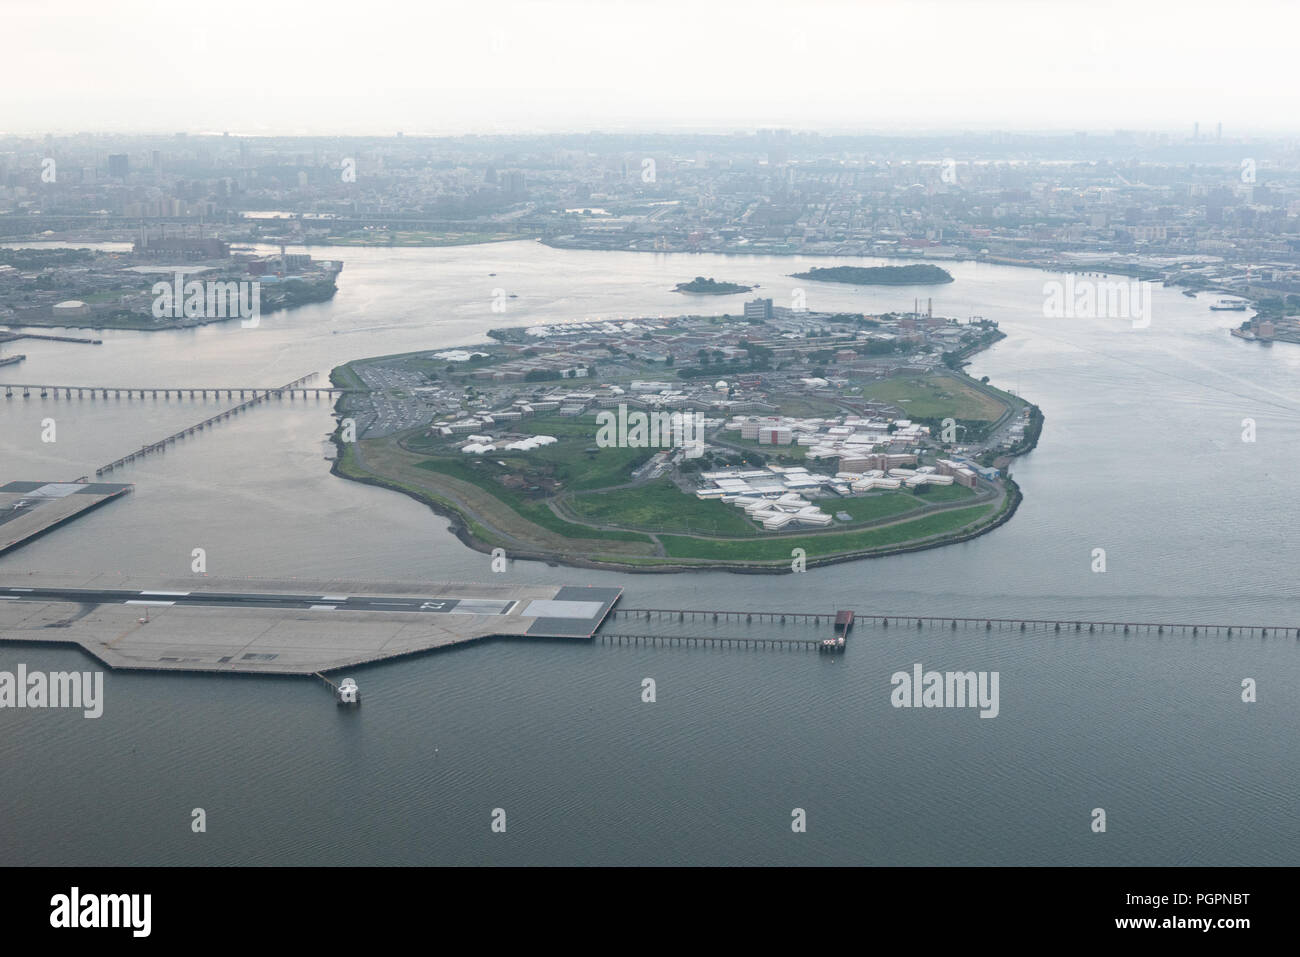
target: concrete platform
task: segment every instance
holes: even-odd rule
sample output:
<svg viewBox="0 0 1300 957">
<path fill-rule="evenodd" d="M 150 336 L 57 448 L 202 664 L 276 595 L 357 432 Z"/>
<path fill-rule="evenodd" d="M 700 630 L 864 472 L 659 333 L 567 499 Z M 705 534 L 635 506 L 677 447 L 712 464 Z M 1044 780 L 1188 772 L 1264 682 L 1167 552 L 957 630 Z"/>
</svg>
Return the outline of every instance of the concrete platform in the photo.
<svg viewBox="0 0 1300 957">
<path fill-rule="evenodd" d="M 128 484 L 43 482 L 37 481 L 13 481 L 0 487 L 0 554 L 10 551 L 78 517 L 88 511 L 130 492 L 133 486 Z"/>
<path fill-rule="evenodd" d="M 28 574 L 0 572 L 0 641 L 43 642 L 78 645 L 109 667 L 128 669 L 283 674 L 324 672 L 496 636 L 527 638 L 590 638 L 621 595 L 621 588 L 495 584 L 367 583 L 352 581 L 254 581 L 199 578 L 143 583 L 115 575 Z"/>
</svg>

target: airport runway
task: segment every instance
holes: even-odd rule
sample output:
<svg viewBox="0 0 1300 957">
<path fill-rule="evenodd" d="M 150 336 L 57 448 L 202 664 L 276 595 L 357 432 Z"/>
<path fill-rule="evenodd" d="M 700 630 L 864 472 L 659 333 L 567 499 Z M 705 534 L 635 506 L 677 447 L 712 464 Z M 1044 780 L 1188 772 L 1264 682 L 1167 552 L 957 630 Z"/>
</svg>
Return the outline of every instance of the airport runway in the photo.
<svg viewBox="0 0 1300 957">
<path fill-rule="evenodd" d="M 166 607 L 181 605 L 327 611 L 331 610 L 489 615 L 508 615 L 518 602 L 508 599 L 458 598 L 445 596 L 431 597 L 321 595 L 209 592 L 144 591 L 109 589 L 34 588 L 0 587 L 0 601 L 55 601 L 97 605 L 118 604 Z"/>
<path fill-rule="evenodd" d="M 0 575 L 0 642 L 75 644 L 112 668 L 310 675 L 492 637 L 590 639 L 621 595 L 621 588 L 499 583 L 466 583 L 269 580 L 252 585 L 236 579 L 168 580 L 145 582 L 118 575 L 61 572 L 39 579 L 27 574 Z"/>
</svg>

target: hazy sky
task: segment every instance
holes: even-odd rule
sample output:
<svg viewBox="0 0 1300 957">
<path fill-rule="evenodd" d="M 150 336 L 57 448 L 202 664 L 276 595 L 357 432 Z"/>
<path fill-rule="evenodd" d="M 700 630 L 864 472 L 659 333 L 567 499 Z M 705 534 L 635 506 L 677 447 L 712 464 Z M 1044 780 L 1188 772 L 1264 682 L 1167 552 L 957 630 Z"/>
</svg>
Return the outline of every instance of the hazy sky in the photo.
<svg viewBox="0 0 1300 957">
<path fill-rule="evenodd" d="M 1198 119 L 1206 131 L 1222 120 L 1226 134 L 1300 131 L 1300 97 L 1294 60 L 1300 5 L 1292 0 L 1247 0 L 1239 3 L 1124 0 L 787 0 L 601 0 L 468 1 L 418 0 L 0 0 L 5 52 L 0 58 L 0 131 L 32 133 L 116 130 L 393 134 L 616 129 L 750 129 L 760 126 L 872 131 L 947 128 L 1188 130 Z"/>
</svg>

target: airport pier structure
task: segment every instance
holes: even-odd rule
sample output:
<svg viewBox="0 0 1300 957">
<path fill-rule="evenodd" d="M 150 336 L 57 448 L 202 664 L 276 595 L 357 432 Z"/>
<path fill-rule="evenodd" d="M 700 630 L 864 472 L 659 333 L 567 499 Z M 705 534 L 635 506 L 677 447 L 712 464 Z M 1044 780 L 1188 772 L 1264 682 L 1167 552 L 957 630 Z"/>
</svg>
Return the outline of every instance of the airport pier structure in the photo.
<svg viewBox="0 0 1300 957">
<path fill-rule="evenodd" d="M 330 672 L 494 637 L 526 639 L 591 639 L 621 595 L 621 587 L 460 583 L 211 579 L 204 577 L 170 580 L 144 587 L 127 577 L 107 573 L 89 574 L 0 572 L 0 641 L 75 645 L 113 669 L 316 676 L 337 691 L 339 686 L 325 677 Z"/>
<path fill-rule="evenodd" d="M 19 481 L 0 486 L 0 555 L 19 547 L 99 506 L 129 493 L 135 486 L 94 481 L 87 474 L 70 481 Z M 111 389 L 98 387 L 9 384 L 3 386 L 9 398 L 17 388 L 27 397 L 34 388 L 44 397 L 51 391 L 57 400 L 61 389 L 68 399 L 76 392 L 78 396 L 126 392 L 129 398 L 138 393 L 142 400 L 147 392 L 155 398 L 160 390 L 167 399 L 171 394 L 219 398 L 223 390 L 227 396 L 249 396 L 239 404 L 126 454 L 96 469 L 94 475 L 96 479 L 147 456 L 165 451 L 175 443 L 270 400 L 311 396 L 331 398 L 346 390 L 305 386 L 318 375 L 312 372 L 276 388 L 211 388 Z"/>
<path fill-rule="evenodd" d="M 492 638 L 585 640 L 607 645 L 817 650 L 847 612 L 734 611 L 703 609 L 646 609 L 618 607 L 622 587 L 462 583 L 184 579 L 142 585 L 124 576 L 0 572 L 0 641 L 75 645 L 113 669 L 314 676 L 338 693 L 329 672 Z M 895 615 L 854 612 L 857 621 L 874 629 L 970 629 L 1041 633 L 1216 636 L 1300 640 L 1297 626 L 1177 622 L 1141 622 Z M 686 622 L 733 626 L 722 633 L 688 627 Z M 611 624 L 622 618 L 635 623 L 635 630 L 622 630 Z"/>
</svg>

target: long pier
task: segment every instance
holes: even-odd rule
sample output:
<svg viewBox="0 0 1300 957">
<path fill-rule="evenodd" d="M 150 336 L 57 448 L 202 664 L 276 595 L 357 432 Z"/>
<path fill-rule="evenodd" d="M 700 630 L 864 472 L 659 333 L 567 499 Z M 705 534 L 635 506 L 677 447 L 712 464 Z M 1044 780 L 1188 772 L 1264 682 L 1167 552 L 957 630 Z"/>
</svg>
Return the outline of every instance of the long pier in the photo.
<svg viewBox="0 0 1300 957">
<path fill-rule="evenodd" d="M 318 375 L 313 372 L 299 378 L 277 389 L 258 389 L 253 397 L 240 404 L 154 442 L 96 469 L 95 475 L 99 477 L 136 460 L 154 453 L 165 451 L 166 447 L 184 438 L 268 400 L 273 397 L 282 399 L 286 393 L 291 394 L 296 391 L 310 391 L 296 388 Z"/>
<path fill-rule="evenodd" d="M 875 624 L 881 627 L 938 627 L 951 629 L 977 627 L 989 631 L 996 629 L 1025 631 L 1029 628 L 1051 628 L 1055 632 L 1096 632 L 1173 634 L 1276 637 L 1293 636 L 1300 640 L 1300 627 L 1271 625 L 1194 622 L 1159 622 L 1086 620 L 1069 618 L 1020 618 L 929 616 L 872 614 L 855 611 L 856 622 Z M 620 616 L 630 616 L 634 619 L 648 620 L 694 621 L 795 624 L 833 624 L 836 613 L 813 613 L 695 609 L 636 609 L 623 607 L 612 610 L 608 618 L 615 620 Z"/>
<path fill-rule="evenodd" d="M 252 397 L 261 400 L 269 398 L 330 398 L 349 393 L 364 393 L 370 390 L 323 387 L 302 388 L 302 384 L 313 375 L 278 388 L 225 386 L 219 387 L 116 387 L 21 383 L 0 383 L 8 399 L 20 392 L 22 398 L 29 398 L 34 392 L 42 398 L 110 398 L 125 398 L 129 399 L 162 398 L 218 399 L 223 397 L 232 399 Z"/>
<path fill-rule="evenodd" d="M 821 643 L 821 637 L 795 638 L 784 637 L 780 638 L 731 635 L 716 636 L 702 635 L 632 634 L 597 632 L 595 639 L 606 644 L 626 644 L 650 646 L 703 646 L 708 645 L 741 648 L 782 648 L 804 650 L 815 650 Z"/>
</svg>

